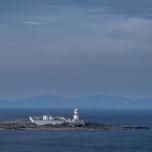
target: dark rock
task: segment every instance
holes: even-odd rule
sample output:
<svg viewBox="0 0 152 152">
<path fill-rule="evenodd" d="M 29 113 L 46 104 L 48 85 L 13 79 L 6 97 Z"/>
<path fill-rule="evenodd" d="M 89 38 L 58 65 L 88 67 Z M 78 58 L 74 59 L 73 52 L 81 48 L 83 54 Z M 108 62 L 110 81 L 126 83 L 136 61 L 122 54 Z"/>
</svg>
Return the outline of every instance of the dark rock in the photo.
<svg viewBox="0 0 152 152">
<path fill-rule="evenodd" d="M 110 125 L 98 123 L 90 122 L 86 122 L 86 124 L 84 125 L 71 125 L 64 123 L 66 124 L 56 125 L 50 125 L 38 126 L 34 124 L 33 124 L 28 120 L 24 119 L 26 120 L 22 120 L 6 121 L 0 121 L 0 130 L 108 130 L 112 129 L 119 130 L 133 130 L 150 129 L 149 127 L 139 126 L 131 127 L 133 126 L 122 126 Z"/>
</svg>

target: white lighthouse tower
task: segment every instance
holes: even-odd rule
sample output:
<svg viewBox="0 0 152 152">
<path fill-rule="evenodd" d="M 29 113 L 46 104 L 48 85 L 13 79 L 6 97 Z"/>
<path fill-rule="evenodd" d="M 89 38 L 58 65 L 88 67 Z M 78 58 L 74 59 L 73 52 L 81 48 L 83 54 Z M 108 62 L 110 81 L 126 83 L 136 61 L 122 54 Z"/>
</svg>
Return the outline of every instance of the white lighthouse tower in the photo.
<svg viewBox="0 0 152 152">
<path fill-rule="evenodd" d="M 79 121 L 79 112 L 77 108 L 75 109 L 74 110 L 73 121 Z"/>
</svg>

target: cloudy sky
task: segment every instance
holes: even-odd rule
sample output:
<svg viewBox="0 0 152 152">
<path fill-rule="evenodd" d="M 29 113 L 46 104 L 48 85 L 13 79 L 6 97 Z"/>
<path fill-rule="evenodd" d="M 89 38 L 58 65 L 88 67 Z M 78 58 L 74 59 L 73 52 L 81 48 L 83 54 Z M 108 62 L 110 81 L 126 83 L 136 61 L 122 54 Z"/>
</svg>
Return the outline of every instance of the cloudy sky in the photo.
<svg viewBox="0 0 152 152">
<path fill-rule="evenodd" d="M 61 0 L 0 0 L 0 99 L 14 99 L 45 94 L 52 94 L 64 96 L 77 96 L 93 94 L 104 94 L 139 98 L 148 97 L 152 97 L 152 1 L 148 0 Z"/>
</svg>

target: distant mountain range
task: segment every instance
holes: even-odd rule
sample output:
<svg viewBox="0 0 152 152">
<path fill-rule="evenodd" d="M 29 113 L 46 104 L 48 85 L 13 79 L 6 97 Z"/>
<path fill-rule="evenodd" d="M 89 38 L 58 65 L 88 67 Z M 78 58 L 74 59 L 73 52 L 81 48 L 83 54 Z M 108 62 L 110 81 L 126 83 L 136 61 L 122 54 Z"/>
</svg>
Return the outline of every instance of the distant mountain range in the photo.
<svg viewBox="0 0 152 152">
<path fill-rule="evenodd" d="M 104 95 L 94 95 L 79 97 L 63 97 L 51 95 L 44 95 L 42 96 L 34 97 L 22 99 L 23 100 L 13 101 L 0 100 L 0 108 L 72 108 L 76 107 L 88 109 L 132 109 L 152 109 L 152 98 L 138 99 L 132 99 L 124 97 L 120 97 Z"/>
</svg>

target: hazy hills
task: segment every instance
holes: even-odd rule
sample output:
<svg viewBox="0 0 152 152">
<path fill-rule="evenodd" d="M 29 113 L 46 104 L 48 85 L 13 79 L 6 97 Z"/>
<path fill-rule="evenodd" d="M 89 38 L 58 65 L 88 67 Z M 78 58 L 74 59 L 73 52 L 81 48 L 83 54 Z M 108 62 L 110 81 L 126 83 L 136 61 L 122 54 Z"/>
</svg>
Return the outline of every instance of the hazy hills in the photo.
<svg viewBox="0 0 152 152">
<path fill-rule="evenodd" d="M 15 101 L 7 101 L 1 100 L 0 103 L 0 108 L 75 108 L 73 107 L 87 108 L 110 109 L 134 109 L 152 109 L 152 99 L 149 98 L 145 99 L 133 99 L 122 97 L 111 96 L 105 95 L 95 95 L 79 97 L 74 97 L 70 98 L 62 97 L 51 95 L 44 95 L 42 96 L 34 97 L 30 98 L 26 98 L 21 100 Z"/>
</svg>

